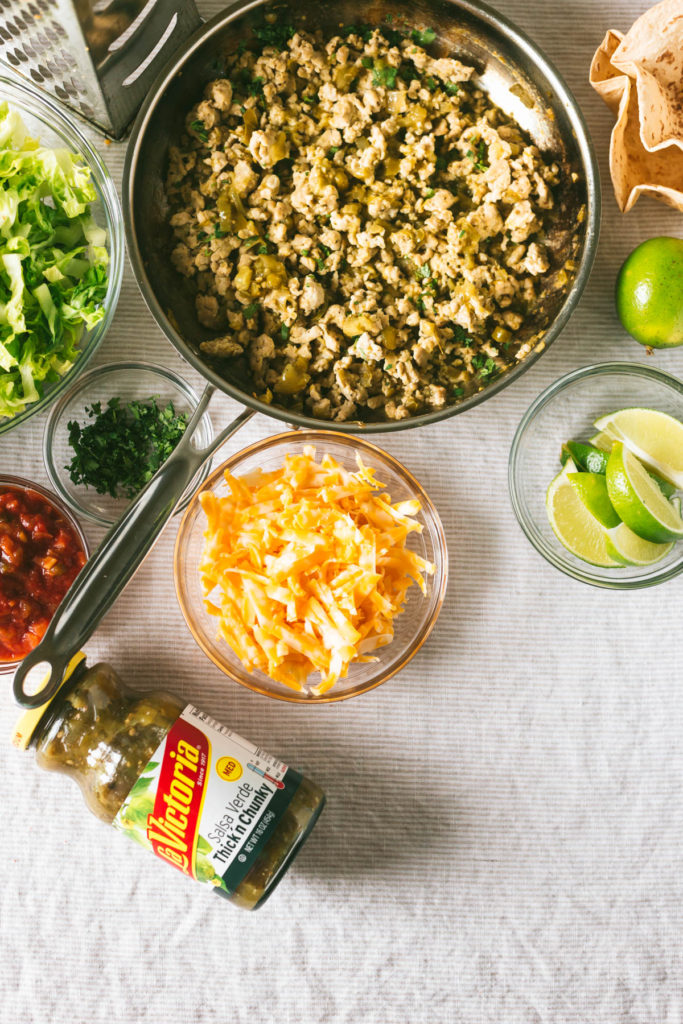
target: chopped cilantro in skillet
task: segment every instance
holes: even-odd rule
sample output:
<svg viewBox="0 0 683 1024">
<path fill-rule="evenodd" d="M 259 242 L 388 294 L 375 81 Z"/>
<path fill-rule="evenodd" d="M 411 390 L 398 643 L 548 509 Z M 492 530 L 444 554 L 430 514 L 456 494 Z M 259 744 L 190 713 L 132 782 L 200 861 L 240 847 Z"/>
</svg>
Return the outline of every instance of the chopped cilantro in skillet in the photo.
<svg viewBox="0 0 683 1024">
<path fill-rule="evenodd" d="M 195 134 L 201 141 L 206 142 L 208 141 L 208 135 L 203 121 L 197 119 L 191 122 L 190 127 Z"/>
<path fill-rule="evenodd" d="M 283 50 L 289 38 L 295 34 L 295 28 L 290 23 L 275 23 L 271 24 L 265 23 L 261 26 L 254 28 L 254 34 L 263 47 L 273 47 L 279 50 Z"/>
</svg>

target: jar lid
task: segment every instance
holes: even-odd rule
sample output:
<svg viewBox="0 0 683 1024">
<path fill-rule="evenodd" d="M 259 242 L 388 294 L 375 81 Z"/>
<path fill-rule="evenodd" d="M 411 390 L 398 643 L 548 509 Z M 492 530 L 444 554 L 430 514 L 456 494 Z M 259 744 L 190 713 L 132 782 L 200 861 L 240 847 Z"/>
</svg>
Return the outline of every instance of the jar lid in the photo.
<svg viewBox="0 0 683 1024">
<path fill-rule="evenodd" d="M 77 668 L 85 659 L 86 655 L 82 652 L 78 652 L 70 661 L 58 688 L 48 701 L 38 707 L 32 708 L 24 712 L 15 724 L 11 740 L 12 744 L 20 750 L 26 750 L 39 723 L 45 712 Z M 49 672 L 45 677 L 40 689 L 44 689 L 48 684 L 50 677 Z"/>
</svg>

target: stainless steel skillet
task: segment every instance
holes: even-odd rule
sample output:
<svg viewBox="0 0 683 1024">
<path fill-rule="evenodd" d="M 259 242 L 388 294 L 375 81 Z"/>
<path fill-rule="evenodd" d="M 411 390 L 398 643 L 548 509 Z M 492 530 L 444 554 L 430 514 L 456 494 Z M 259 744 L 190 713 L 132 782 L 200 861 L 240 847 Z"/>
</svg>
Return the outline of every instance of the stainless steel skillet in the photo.
<svg viewBox="0 0 683 1024">
<path fill-rule="evenodd" d="M 559 74 L 529 40 L 496 12 L 470 0 L 340 0 L 286 0 L 275 4 L 262 0 L 241 0 L 198 30 L 158 77 L 134 124 L 125 166 L 123 192 L 129 255 L 144 298 L 163 332 L 186 360 L 209 381 L 194 418 L 178 448 L 103 541 L 58 610 L 40 645 L 26 658 L 15 674 L 14 693 L 19 703 L 32 708 L 44 702 L 57 687 L 70 657 L 85 642 L 153 545 L 190 480 L 204 460 L 257 411 L 301 426 L 367 434 L 416 427 L 452 416 L 494 395 L 524 372 L 560 332 L 576 305 L 589 274 L 597 242 L 599 215 L 599 181 L 593 151 L 581 113 Z M 555 220 L 548 242 L 553 255 L 553 274 L 525 332 L 533 347 L 527 358 L 484 389 L 445 409 L 397 422 L 356 422 L 336 424 L 262 403 L 251 394 L 248 381 L 235 372 L 229 379 L 199 356 L 199 343 L 210 335 L 197 325 L 192 292 L 170 265 L 171 234 L 167 224 L 164 184 L 169 146 L 179 138 L 187 111 L 201 95 L 205 84 L 220 74 L 222 58 L 242 41 L 248 42 L 253 24 L 260 23 L 268 10 L 300 27 L 335 34 L 340 25 L 362 22 L 376 25 L 390 17 L 393 27 L 435 28 L 438 48 L 476 67 L 479 85 L 532 136 L 537 145 L 563 165 L 565 185 L 556 200 Z M 248 408 L 220 433 L 208 450 L 193 449 L 191 434 L 216 387 Z M 50 669 L 49 684 L 38 693 L 28 691 L 27 676 L 42 662 Z"/>
</svg>

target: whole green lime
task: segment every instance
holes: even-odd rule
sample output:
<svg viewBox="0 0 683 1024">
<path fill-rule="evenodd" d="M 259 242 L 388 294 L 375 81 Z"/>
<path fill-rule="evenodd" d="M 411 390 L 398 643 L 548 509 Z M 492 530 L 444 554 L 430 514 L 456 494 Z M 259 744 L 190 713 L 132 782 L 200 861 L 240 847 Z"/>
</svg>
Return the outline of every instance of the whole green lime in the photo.
<svg viewBox="0 0 683 1024">
<path fill-rule="evenodd" d="M 641 344 L 655 348 L 675 347 L 683 344 L 683 239 L 663 236 L 650 239 L 640 245 L 628 256 L 619 273 L 616 285 L 616 306 L 621 322 L 630 335 Z"/>
</svg>

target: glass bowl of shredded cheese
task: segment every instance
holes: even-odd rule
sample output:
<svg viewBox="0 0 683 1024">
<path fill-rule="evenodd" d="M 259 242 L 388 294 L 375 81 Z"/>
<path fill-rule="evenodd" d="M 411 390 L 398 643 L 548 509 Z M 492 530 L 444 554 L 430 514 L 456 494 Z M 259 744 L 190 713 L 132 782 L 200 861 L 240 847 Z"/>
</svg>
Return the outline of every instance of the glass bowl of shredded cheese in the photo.
<svg viewBox="0 0 683 1024">
<path fill-rule="evenodd" d="M 446 589 L 448 556 L 442 524 L 433 503 L 414 477 L 393 457 L 366 441 L 329 431 L 293 431 L 273 436 L 241 450 L 216 469 L 192 499 L 180 526 L 175 547 L 175 581 L 179 604 L 193 636 L 206 655 L 233 680 L 264 695 L 295 702 L 331 702 L 355 696 L 379 685 L 404 667 L 427 639 L 438 617 Z"/>
</svg>

